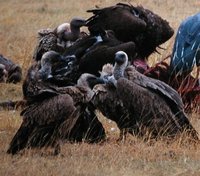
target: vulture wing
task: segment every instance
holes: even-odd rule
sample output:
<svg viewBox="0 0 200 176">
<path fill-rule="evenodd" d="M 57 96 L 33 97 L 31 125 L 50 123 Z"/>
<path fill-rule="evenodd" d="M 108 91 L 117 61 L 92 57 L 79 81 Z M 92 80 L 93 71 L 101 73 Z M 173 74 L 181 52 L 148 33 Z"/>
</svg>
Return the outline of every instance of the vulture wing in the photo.
<svg viewBox="0 0 200 176">
<path fill-rule="evenodd" d="M 175 90 L 165 83 L 163 82 L 162 81 L 147 77 L 144 75 L 135 70 L 135 68 L 131 66 L 129 66 L 128 68 L 127 66 L 126 72 L 128 79 L 141 86 L 149 89 L 150 90 L 155 92 L 161 95 L 166 99 L 169 104 L 173 103 L 174 104 L 178 107 L 178 111 L 183 111 L 183 104 L 182 100 L 180 96 Z"/>
<path fill-rule="evenodd" d="M 126 42 L 128 43 L 124 43 L 113 46 L 108 46 L 105 44 L 98 43 L 100 44 L 94 49 L 87 53 L 81 58 L 80 62 L 79 67 L 82 72 L 90 73 L 93 74 L 98 75 L 104 64 L 110 63 L 114 63 L 114 57 L 116 52 L 121 50 L 122 51 L 126 52 L 129 56 L 129 58 L 133 58 L 131 57 L 134 56 L 135 52 L 135 44 L 132 42 Z"/>
<path fill-rule="evenodd" d="M 101 27 L 106 30 L 113 30 L 115 33 L 118 39 L 124 41 L 130 41 L 130 38 L 134 38 L 136 34 L 145 30 L 146 26 L 146 25 L 145 21 L 139 18 L 138 19 L 137 13 L 132 7 L 127 5 L 117 4 L 117 5 L 104 8 L 100 9 L 89 10 L 86 12 L 92 12 L 94 15 L 90 18 L 87 20 L 87 24 L 86 24 L 91 32 L 97 28 Z"/>
<path fill-rule="evenodd" d="M 174 32 L 167 21 L 151 11 L 140 6 L 135 7 L 130 5 L 120 3 L 112 6 L 100 9 L 88 10 L 88 12 L 92 12 L 94 15 L 88 19 L 86 24 L 91 32 L 96 30 L 98 28 L 102 28 L 105 30 L 113 30 L 117 38 L 123 42 L 132 41 L 136 43 L 138 55 L 143 59 L 149 56 L 152 52 L 156 51 L 156 47 L 165 42 L 172 36 Z"/>
</svg>

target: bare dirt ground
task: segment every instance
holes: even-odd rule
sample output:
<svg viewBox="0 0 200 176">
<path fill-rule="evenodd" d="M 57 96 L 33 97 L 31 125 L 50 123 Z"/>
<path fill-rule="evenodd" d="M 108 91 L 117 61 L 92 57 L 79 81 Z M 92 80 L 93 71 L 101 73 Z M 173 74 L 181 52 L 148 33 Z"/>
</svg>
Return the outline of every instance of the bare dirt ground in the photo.
<svg viewBox="0 0 200 176">
<path fill-rule="evenodd" d="M 99 114 L 99 116 L 107 131 L 108 140 L 104 143 L 92 145 L 88 144 L 63 144 L 61 154 L 55 157 L 48 154 L 47 151 L 25 151 L 22 155 L 12 156 L 5 154 L 11 139 L 21 123 L 20 111 L 7 111 L 0 111 L 0 175 L 18 175 L 22 176 L 33 175 L 64 175 L 91 176 L 95 175 L 99 176 L 103 175 L 124 176 L 134 175 L 143 176 L 150 175 L 159 176 L 171 175 L 178 176 L 200 176 L 200 144 L 181 143 L 179 138 L 174 141 L 166 141 L 168 140 L 150 142 L 131 136 L 130 135 L 125 143 L 116 143 L 119 133 L 115 124 L 107 120 Z M 119 1 L 109 0 L 89 0 L 85 1 L 79 0 L 74 1 L 70 0 L 5 0 L 7 1 L 0 0 L 0 53 L 22 66 L 24 76 L 26 73 L 26 69 L 30 66 L 33 52 L 37 38 L 37 31 L 42 28 L 53 28 L 62 23 L 70 21 L 71 18 L 76 16 L 86 18 L 91 15 L 85 11 L 96 6 L 103 7 L 118 3 Z M 181 21 L 188 16 L 198 12 L 200 8 L 200 0 L 178 0 L 180 1 L 169 0 L 165 1 L 161 0 L 135 0 L 129 2 L 135 5 L 141 5 L 153 11 L 169 21 L 170 25 L 174 28 L 176 32 Z M 0 84 L 0 101 L 12 99 L 13 100 L 22 99 L 21 83 L 17 84 Z M 162 46 L 167 50 L 161 50 L 161 55 L 153 54 L 148 61 L 153 64 L 171 53 L 175 34 L 170 40 Z M 188 115 L 197 131 L 200 133 L 200 115 L 193 113 Z"/>
</svg>

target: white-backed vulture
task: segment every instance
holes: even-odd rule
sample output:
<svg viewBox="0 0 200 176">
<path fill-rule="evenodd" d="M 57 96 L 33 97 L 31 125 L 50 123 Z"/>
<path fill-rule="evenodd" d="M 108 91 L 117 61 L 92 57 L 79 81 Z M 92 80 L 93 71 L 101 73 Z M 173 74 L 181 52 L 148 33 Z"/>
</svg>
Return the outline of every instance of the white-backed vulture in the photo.
<svg viewBox="0 0 200 176">
<path fill-rule="evenodd" d="M 134 132 L 138 130 L 139 134 L 143 130 L 141 128 L 147 128 L 150 132 L 152 136 L 163 135 L 175 136 L 177 134 L 185 130 L 195 139 L 199 139 L 196 131 L 191 124 L 184 111 L 182 100 L 179 94 L 172 88 L 163 82 L 148 77 L 138 72 L 135 68 L 131 66 L 126 68 L 128 57 L 126 53 L 121 51 L 116 53 L 115 60 L 115 67 L 113 73 L 114 76 L 117 81 L 116 84 L 118 93 L 120 98 L 133 116 L 135 121 Z M 132 96 L 132 99 L 127 98 Z M 126 73 L 126 78 L 124 77 Z"/>
<path fill-rule="evenodd" d="M 72 86 L 58 86 L 47 80 L 49 79 L 43 79 L 43 73 L 47 69 L 41 70 L 41 66 L 39 62 L 38 62 L 29 69 L 26 79 L 23 85 L 24 98 L 27 102 L 26 107 L 21 113 L 23 117 L 22 123 L 20 127 L 13 138 L 10 144 L 9 148 L 7 152 L 11 154 L 16 154 L 21 150 L 25 148 L 44 147 L 55 147 L 55 154 L 59 153 L 59 141 L 61 140 L 66 141 L 79 142 L 83 141 L 91 143 L 92 142 L 98 142 L 105 138 L 105 133 L 104 129 L 102 125 L 98 120 L 94 112 L 92 106 L 89 102 L 93 94 L 89 89 L 80 85 Z M 53 64 L 50 62 L 52 55 L 56 54 L 54 51 L 49 53 L 43 56 L 49 57 L 49 64 Z M 44 73 L 48 78 L 49 71 L 48 74 Z"/>
<path fill-rule="evenodd" d="M 126 53 L 121 51 L 116 53 L 115 58 L 115 65 L 113 70 L 113 74 L 108 80 L 108 84 L 99 84 L 94 87 L 93 90 L 95 94 L 92 99 L 93 104 L 97 108 L 108 118 L 115 121 L 122 133 L 127 132 L 141 136 L 148 137 L 155 138 L 163 136 L 173 137 L 185 131 L 189 133 L 193 139 L 198 139 L 198 135 L 196 131 L 191 124 L 189 120 L 184 112 L 183 108 L 183 104 L 181 98 L 177 92 L 169 86 L 161 81 L 150 78 L 147 77 L 135 70 L 133 66 L 127 66 L 128 61 L 128 57 Z"/>
<path fill-rule="evenodd" d="M 131 125 L 132 121 L 129 114 L 128 109 L 124 106 L 122 101 L 119 97 L 116 88 L 111 84 L 113 83 L 108 83 L 109 78 L 110 78 L 113 73 L 112 71 L 112 67 L 110 64 L 106 64 L 103 68 L 101 72 L 101 78 L 105 81 L 99 84 L 98 83 L 99 77 L 96 76 L 91 74 L 86 73 L 82 74 L 80 78 L 79 77 L 79 82 L 84 85 L 89 87 L 94 91 L 94 95 L 91 101 L 96 109 L 100 110 L 104 116 L 105 116 L 109 119 L 115 121 L 121 131 L 124 129 L 128 129 Z M 94 84 L 90 84 L 92 83 L 96 83 L 96 85 Z"/>
</svg>

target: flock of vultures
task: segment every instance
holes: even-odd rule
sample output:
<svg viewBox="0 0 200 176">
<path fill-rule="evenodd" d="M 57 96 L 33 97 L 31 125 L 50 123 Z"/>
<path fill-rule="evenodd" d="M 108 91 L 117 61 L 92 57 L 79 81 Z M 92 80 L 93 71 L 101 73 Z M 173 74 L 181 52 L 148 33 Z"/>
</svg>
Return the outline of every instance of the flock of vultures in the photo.
<svg viewBox="0 0 200 176">
<path fill-rule="evenodd" d="M 190 17 L 180 25 L 176 38 L 169 65 L 162 62 L 153 67 L 148 67 L 148 57 L 173 35 L 174 31 L 166 20 L 153 12 L 140 6 L 135 6 L 120 3 L 113 6 L 86 11 L 93 14 L 89 19 L 73 18 L 70 23 L 64 23 L 53 29 L 43 29 L 38 32 L 38 42 L 34 51 L 32 64 L 28 70 L 22 85 L 23 101 L 7 103 L 7 106 L 11 105 L 22 106 L 21 115 L 23 119 L 21 125 L 11 141 L 7 153 L 15 154 L 26 148 L 32 148 L 53 147 L 55 155 L 60 152 L 60 142 L 80 142 L 97 143 L 106 139 L 106 131 L 96 115 L 96 110 L 100 111 L 105 117 L 115 121 L 120 131 L 119 140 L 124 140 L 127 133 L 149 139 L 158 139 L 163 136 L 171 139 L 184 132 L 193 140 L 198 141 L 198 134 L 190 122 L 185 112 L 185 107 L 194 100 L 198 100 L 200 86 L 198 78 L 192 77 L 190 73 L 195 65 L 200 66 L 200 13 Z M 0 81 L 16 83 L 22 80 L 22 69 L 10 60 L 0 55 Z M 184 83 L 185 80 L 193 82 L 192 94 L 187 93 L 185 100 L 179 90 L 185 90 L 190 82 Z M 83 32 L 82 27 L 87 27 L 88 32 Z M 1 102 L 2 106 L 6 106 L 6 102 Z"/>
</svg>

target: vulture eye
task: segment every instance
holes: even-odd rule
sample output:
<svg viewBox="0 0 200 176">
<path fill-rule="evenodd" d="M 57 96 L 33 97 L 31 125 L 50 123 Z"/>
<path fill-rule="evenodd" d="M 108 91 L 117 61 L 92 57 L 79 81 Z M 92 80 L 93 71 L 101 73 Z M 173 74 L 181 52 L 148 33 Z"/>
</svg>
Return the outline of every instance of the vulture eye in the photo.
<svg viewBox="0 0 200 176">
<path fill-rule="evenodd" d="M 137 10 L 133 9 L 132 8 L 132 12 L 131 10 L 132 14 L 134 14 L 135 17 L 139 17 L 139 12 Z"/>
</svg>

